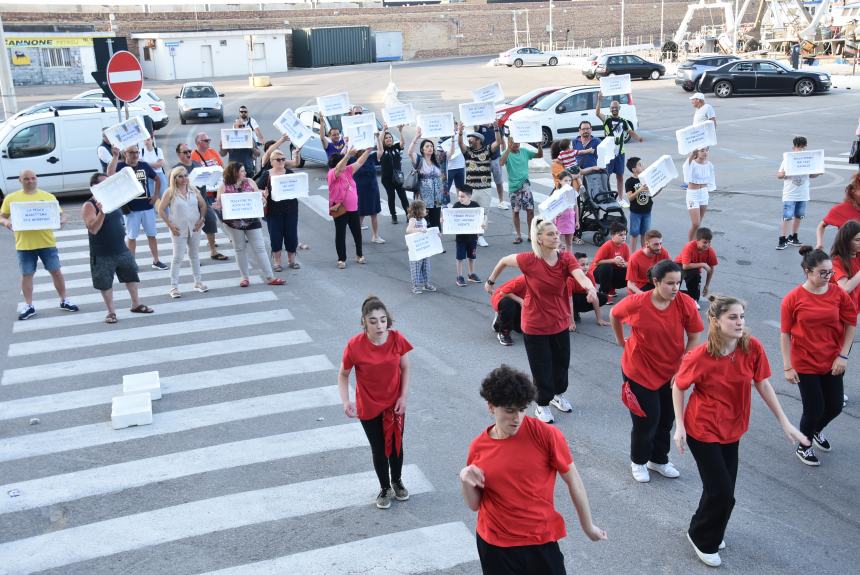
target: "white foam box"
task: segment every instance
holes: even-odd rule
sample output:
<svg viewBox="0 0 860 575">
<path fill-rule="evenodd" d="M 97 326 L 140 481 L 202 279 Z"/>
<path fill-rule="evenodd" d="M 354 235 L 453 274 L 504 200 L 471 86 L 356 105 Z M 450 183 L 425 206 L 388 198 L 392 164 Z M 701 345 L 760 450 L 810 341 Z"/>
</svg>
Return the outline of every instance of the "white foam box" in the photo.
<svg viewBox="0 0 860 575">
<path fill-rule="evenodd" d="M 113 429 L 120 429 L 135 426 L 152 424 L 153 420 L 151 400 L 151 395 L 147 392 L 139 393 L 114 397 L 112 403 L 111 421 Z"/>
<path fill-rule="evenodd" d="M 127 395 L 146 392 L 150 393 L 152 400 L 156 400 L 161 399 L 162 395 L 160 384 L 159 371 L 152 371 L 143 373 L 123 375 L 123 394 Z"/>
</svg>

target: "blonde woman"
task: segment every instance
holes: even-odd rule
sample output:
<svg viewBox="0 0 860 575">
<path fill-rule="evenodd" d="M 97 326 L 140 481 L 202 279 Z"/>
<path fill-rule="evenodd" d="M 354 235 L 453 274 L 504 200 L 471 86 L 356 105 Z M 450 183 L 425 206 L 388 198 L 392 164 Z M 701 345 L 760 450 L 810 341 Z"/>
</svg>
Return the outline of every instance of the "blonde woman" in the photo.
<svg viewBox="0 0 860 575">
<path fill-rule="evenodd" d="M 158 214 L 168 227 L 171 233 L 173 253 L 170 270 L 171 280 L 170 297 L 175 299 L 181 297 L 179 286 L 180 268 L 187 249 L 194 280 L 194 289 L 202 293 L 207 292 L 208 288 L 202 283 L 200 270 L 199 247 L 207 206 L 199 190 L 189 184 L 187 169 L 179 165 L 170 172 L 168 188 L 159 205 Z"/>
<path fill-rule="evenodd" d="M 697 230 L 703 221 L 709 202 L 709 192 L 716 190 L 714 165 L 709 161 L 709 148 L 703 148 L 692 152 L 683 165 L 683 171 L 684 179 L 687 185 L 686 198 L 686 203 L 691 222 L 688 234 L 688 241 L 693 241 Z"/>
</svg>

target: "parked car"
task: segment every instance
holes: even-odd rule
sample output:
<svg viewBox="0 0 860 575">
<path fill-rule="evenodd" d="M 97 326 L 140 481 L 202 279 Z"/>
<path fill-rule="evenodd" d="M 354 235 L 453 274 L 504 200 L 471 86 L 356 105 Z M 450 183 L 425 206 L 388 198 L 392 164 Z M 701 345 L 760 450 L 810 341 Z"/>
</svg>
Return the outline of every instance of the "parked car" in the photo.
<svg viewBox="0 0 860 575">
<path fill-rule="evenodd" d="M 538 49 L 530 47 L 516 47 L 499 54 L 498 63 L 509 67 L 513 66 L 518 68 L 524 66 L 556 66 L 558 63 L 558 57 L 554 53 L 548 52 L 544 52 Z"/>
<path fill-rule="evenodd" d="M 740 60 L 739 56 L 729 55 L 709 55 L 695 58 L 688 61 L 678 67 L 675 79 L 675 84 L 681 86 L 686 92 L 692 92 L 699 89 L 698 82 L 703 72 L 713 70 L 734 61 Z"/>
<path fill-rule="evenodd" d="M 529 108 L 518 111 L 509 117 L 513 120 L 519 119 L 540 120 L 543 134 L 542 145 L 547 148 L 555 139 L 566 138 L 576 138 L 580 124 L 584 119 L 592 123 L 594 136 L 603 136 L 603 127 L 595 112 L 596 102 L 599 86 L 576 86 L 562 89 L 546 95 Z M 609 115 L 609 105 L 614 99 L 621 104 L 620 115 L 631 122 L 634 128 L 639 129 L 637 114 L 631 95 L 609 96 L 601 98 L 601 110 L 605 115 Z"/>
<path fill-rule="evenodd" d="M 496 119 L 500 127 L 504 126 L 509 117 L 514 113 L 522 109 L 529 107 L 541 98 L 546 95 L 562 88 L 560 87 L 545 87 L 543 88 L 537 88 L 509 101 L 496 106 Z"/>
<path fill-rule="evenodd" d="M 188 120 L 214 119 L 223 124 L 224 118 L 223 104 L 221 99 L 225 94 L 217 92 L 213 84 L 209 82 L 188 82 L 183 85 L 179 95 L 177 96 L 180 120 L 181 124 L 186 124 Z"/>
<path fill-rule="evenodd" d="M 318 136 L 320 127 L 319 120 L 319 107 L 315 105 L 296 108 L 295 113 L 300 121 L 314 132 L 315 136 L 306 142 L 301 151 L 301 162 L 300 166 L 304 166 L 306 162 L 327 166 L 328 159 Z M 341 119 L 343 115 L 326 116 L 326 129 L 336 128 L 342 129 Z M 399 142 L 399 135 L 396 128 L 389 128 L 395 142 Z M 377 128 L 380 132 L 384 128 L 377 117 Z M 368 112 L 368 108 L 362 107 L 362 112 Z M 292 145 L 290 151 L 294 151 Z M 376 171 L 380 171 L 379 165 Z"/>
<path fill-rule="evenodd" d="M 634 54 L 605 54 L 598 58 L 594 73 L 595 77 L 614 75 L 630 74 L 631 78 L 639 78 L 656 80 L 665 75 L 666 71 L 665 67 L 661 64 L 648 61 Z"/>
<path fill-rule="evenodd" d="M 57 114 L 61 111 L 88 110 L 92 109 L 105 110 L 113 110 L 114 114 L 114 119 L 113 124 L 117 123 L 116 109 L 111 101 L 105 98 L 98 100 L 93 100 L 75 99 L 46 101 L 29 107 L 16 113 L 12 118 L 16 118 L 48 112 Z M 129 116 L 138 116 L 142 117 L 147 128 L 151 132 L 154 128 L 151 120 L 147 115 L 146 110 L 138 106 L 133 105 L 129 107 Z"/>
<path fill-rule="evenodd" d="M 712 92 L 720 98 L 725 98 L 735 94 L 796 94 L 800 96 L 809 96 L 817 92 L 827 92 L 831 86 L 830 76 L 824 72 L 814 72 L 789 69 L 772 60 L 741 60 L 732 62 L 714 70 L 704 72 L 699 81 L 699 89 L 703 92 Z"/>
<path fill-rule="evenodd" d="M 582 74 L 589 79 L 595 79 L 595 72 L 598 62 L 600 55 L 595 53 L 589 56 L 585 61 L 581 69 Z"/>
<path fill-rule="evenodd" d="M 152 125 L 155 130 L 164 128 L 169 123 L 169 117 L 165 103 L 157 95 L 153 90 L 144 88 L 136 99 L 128 103 L 132 106 L 137 106 L 142 108 L 146 111 L 146 115 L 152 120 Z M 92 89 L 75 96 L 75 99 L 94 100 L 106 101 L 113 105 L 104 95 L 101 89 Z"/>
</svg>

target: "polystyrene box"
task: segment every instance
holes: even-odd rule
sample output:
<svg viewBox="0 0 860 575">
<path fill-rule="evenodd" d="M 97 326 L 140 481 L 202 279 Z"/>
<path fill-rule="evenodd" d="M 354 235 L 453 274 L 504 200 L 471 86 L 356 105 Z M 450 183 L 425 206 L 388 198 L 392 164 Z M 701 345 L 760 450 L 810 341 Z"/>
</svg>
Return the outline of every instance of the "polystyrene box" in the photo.
<svg viewBox="0 0 860 575">
<path fill-rule="evenodd" d="M 158 371 L 152 371 L 143 373 L 123 375 L 123 394 L 126 395 L 146 392 L 150 393 L 152 400 L 160 400 L 162 396 Z"/>
<path fill-rule="evenodd" d="M 151 401 L 151 395 L 147 392 L 139 393 L 114 397 L 112 403 L 111 421 L 113 429 L 120 429 L 133 426 L 152 424 L 153 420 Z"/>
</svg>

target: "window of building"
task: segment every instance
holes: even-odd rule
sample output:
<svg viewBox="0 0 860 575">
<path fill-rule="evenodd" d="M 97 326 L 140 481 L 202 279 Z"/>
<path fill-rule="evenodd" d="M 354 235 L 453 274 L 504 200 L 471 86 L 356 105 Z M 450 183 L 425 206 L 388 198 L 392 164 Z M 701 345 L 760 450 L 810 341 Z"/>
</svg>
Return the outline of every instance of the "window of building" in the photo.
<svg viewBox="0 0 860 575">
<path fill-rule="evenodd" d="M 143 49 L 143 55 L 144 61 L 152 61 L 151 48 L 145 46 Z"/>
<path fill-rule="evenodd" d="M 72 60 L 70 48 L 41 48 L 41 56 L 42 66 L 51 68 L 62 67 L 72 67 Z"/>
</svg>

